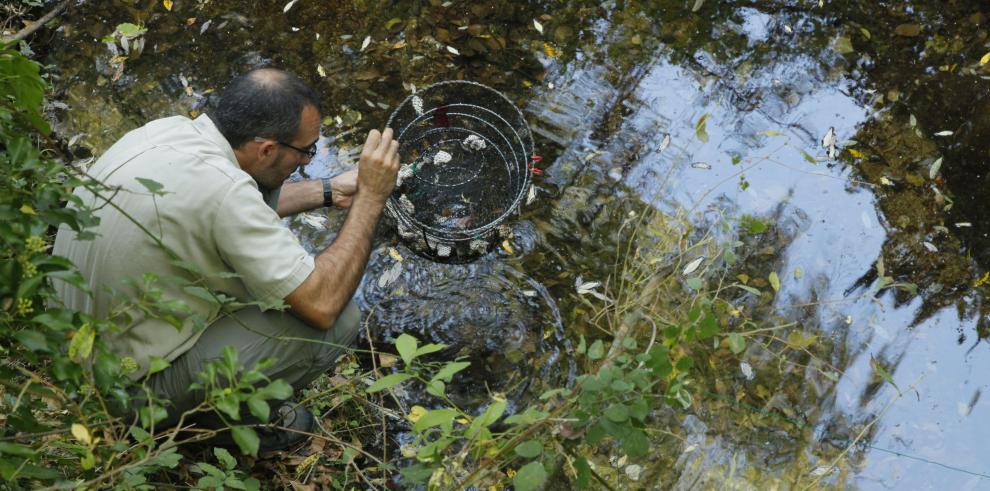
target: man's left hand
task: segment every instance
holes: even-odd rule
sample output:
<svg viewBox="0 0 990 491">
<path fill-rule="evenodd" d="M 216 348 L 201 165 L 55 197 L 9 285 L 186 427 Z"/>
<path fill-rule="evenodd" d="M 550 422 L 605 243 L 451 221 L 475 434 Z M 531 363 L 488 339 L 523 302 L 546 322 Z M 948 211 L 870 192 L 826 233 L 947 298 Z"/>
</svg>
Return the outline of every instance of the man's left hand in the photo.
<svg viewBox="0 0 990 491">
<path fill-rule="evenodd" d="M 352 169 L 333 177 L 330 182 L 333 198 L 333 204 L 338 207 L 347 208 L 352 204 L 354 196 L 357 190 L 357 183 L 358 169 Z"/>
</svg>

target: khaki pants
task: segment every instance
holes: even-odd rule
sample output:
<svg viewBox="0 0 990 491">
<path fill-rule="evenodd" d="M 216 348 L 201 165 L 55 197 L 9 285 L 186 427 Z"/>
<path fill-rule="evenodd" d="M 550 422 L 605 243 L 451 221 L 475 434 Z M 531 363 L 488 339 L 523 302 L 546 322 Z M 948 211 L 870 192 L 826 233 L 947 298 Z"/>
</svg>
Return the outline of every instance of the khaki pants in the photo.
<svg viewBox="0 0 990 491">
<path fill-rule="evenodd" d="M 279 378 L 286 380 L 296 390 L 304 388 L 320 375 L 332 369 L 336 361 L 355 341 L 361 322 L 359 310 L 352 300 L 338 317 L 333 327 L 328 332 L 313 328 L 287 312 L 271 311 L 262 312 L 256 307 L 248 307 L 216 321 L 205 329 L 203 334 L 191 349 L 173 361 L 168 368 L 151 376 L 147 383 L 156 397 L 167 401 L 169 416 L 158 427 L 174 425 L 182 413 L 200 404 L 204 398 L 203 390 L 189 391 L 190 384 L 198 381 L 196 374 L 204 369 L 209 362 L 222 359 L 223 347 L 231 346 L 237 349 L 239 364 L 248 369 L 264 358 L 271 357 L 276 361 L 263 372 L 273 380 Z M 241 417 L 248 416 L 245 411 Z"/>
</svg>

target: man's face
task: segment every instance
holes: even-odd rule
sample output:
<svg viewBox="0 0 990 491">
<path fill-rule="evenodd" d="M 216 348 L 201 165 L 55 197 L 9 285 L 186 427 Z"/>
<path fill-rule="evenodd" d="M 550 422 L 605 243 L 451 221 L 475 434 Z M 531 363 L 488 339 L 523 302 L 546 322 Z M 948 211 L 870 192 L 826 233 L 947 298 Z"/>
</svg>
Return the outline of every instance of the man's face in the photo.
<svg viewBox="0 0 990 491">
<path fill-rule="evenodd" d="M 309 155 L 299 150 L 308 150 L 314 146 L 320 137 L 320 114 L 316 108 L 308 105 L 302 110 L 300 128 L 292 140 L 277 144 L 269 161 L 263 163 L 257 173 L 253 176 L 260 186 L 269 190 L 279 189 L 285 180 L 298 168 L 307 165 L 311 159 Z"/>
</svg>

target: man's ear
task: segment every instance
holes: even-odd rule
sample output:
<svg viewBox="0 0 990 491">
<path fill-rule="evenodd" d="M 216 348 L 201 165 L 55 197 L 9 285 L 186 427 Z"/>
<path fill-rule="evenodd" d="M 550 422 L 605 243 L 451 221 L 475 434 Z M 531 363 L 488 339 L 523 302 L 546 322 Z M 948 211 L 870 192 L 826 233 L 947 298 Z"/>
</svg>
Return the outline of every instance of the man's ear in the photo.
<svg viewBox="0 0 990 491">
<path fill-rule="evenodd" d="M 258 159 L 266 159 L 270 158 L 277 152 L 277 148 L 278 144 L 273 140 L 265 140 L 263 141 L 257 142 L 257 147 L 256 152 Z"/>
</svg>

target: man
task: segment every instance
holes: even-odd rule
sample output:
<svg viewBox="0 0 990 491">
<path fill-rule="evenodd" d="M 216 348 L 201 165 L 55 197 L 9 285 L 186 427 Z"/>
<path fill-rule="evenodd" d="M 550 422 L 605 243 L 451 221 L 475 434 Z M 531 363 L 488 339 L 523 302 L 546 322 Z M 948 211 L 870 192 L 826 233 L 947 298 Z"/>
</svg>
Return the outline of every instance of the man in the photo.
<svg viewBox="0 0 990 491">
<path fill-rule="evenodd" d="M 181 414 L 203 402 L 203 392 L 188 389 L 208 362 L 221 358 L 224 346 L 236 347 L 242 365 L 249 367 L 266 356 L 277 359 L 265 374 L 286 380 L 298 390 L 332 367 L 344 347 L 353 342 L 361 319 L 352 299 L 369 257 L 373 230 L 396 181 L 399 159 L 391 130 L 369 132 L 356 169 L 331 179 L 284 183 L 287 177 L 315 156 L 321 121 L 319 96 L 295 76 L 275 69 L 257 69 L 234 79 L 223 93 L 216 111 L 193 120 L 177 116 L 154 121 L 123 136 L 88 171 L 111 191 L 76 190 L 76 195 L 96 211 L 100 221 L 93 240 L 84 240 L 66 226 L 58 231 L 53 253 L 72 259 L 88 282 L 90 294 L 63 283 L 56 285 L 66 306 L 102 319 L 112 319 L 121 329 L 103 338 L 118 355 L 133 358 L 139 367 L 135 377 L 146 375 L 150 361 L 162 357 L 171 365 L 146 381 L 156 396 L 172 403 L 165 424 L 174 424 Z M 312 258 L 280 222 L 281 216 L 332 204 L 350 209 L 335 241 L 322 253 Z M 309 411 L 286 402 L 271 412 L 281 418 L 277 424 L 308 432 L 313 420 Z M 158 317 L 147 300 L 158 293 L 165 302 L 181 301 L 188 307 L 179 328 Z M 230 314 L 208 299 L 207 289 L 247 303 L 288 304 L 288 312 L 249 306 Z M 286 432 L 262 438 L 262 448 L 273 449 L 294 443 L 300 432 Z"/>
</svg>

